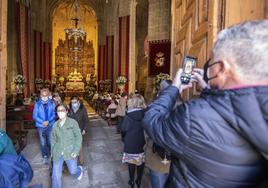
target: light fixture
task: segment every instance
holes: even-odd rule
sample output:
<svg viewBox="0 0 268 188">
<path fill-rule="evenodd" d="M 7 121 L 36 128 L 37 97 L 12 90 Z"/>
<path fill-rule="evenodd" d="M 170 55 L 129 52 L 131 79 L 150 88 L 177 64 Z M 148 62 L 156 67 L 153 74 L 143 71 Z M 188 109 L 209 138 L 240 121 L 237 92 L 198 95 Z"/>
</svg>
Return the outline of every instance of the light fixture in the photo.
<svg viewBox="0 0 268 188">
<path fill-rule="evenodd" d="M 74 46 L 70 49 L 74 51 L 79 51 L 81 50 L 79 46 L 78 45 L 78 41 L 79 39 L 84 40 L 84 39 L 86 35 L 86 31 L 80 28 L 78 28 L 78 24 L 81 19 L 80 18 L 79 13 L 81 12 L 80 9 L 80 5 L 78 0 L 74 0 L 74 1 L 71 6 L 70 11 L 70 18 L 73 22 L 74 20 L 74 28 L 67 28 L 66 27 L 65 32 L 69 40 L 73 38 L 74 40 Z"/>
</svg>

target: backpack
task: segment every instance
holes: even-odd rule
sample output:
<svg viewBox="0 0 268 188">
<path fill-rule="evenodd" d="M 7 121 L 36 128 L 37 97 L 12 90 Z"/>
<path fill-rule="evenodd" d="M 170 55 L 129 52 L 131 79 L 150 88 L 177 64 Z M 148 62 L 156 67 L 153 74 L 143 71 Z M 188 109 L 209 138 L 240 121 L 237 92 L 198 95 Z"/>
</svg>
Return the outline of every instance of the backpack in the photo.
<svg viewBox="0 0 268 188">
<path fill-rule="evenodd" d="M 164 148 L 160 146 L 155 143 L 153 143 L 153 148 L 152 146 L 153 153 L 157 153 L 160 157 L 160 158 L 164 160 L 166 158 L 167 160 L 171 160 L 171 156 L 170 152 L 167 152 Z"/>
</svg>

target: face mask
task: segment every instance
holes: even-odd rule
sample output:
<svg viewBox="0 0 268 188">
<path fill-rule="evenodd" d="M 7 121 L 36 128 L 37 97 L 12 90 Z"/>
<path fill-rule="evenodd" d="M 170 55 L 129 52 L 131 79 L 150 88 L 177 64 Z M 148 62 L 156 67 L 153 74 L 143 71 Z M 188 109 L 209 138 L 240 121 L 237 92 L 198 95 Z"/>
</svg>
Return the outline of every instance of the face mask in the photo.
<svg viewBox="0 0 268 188">
<path fill-rule="evenodd" d="M 41 99 L 43 102 L 47 102 L 48 101 L 48 97 L 41 97 Z"/>
<path fill-rule="evenodd" d="M 57 114 L 59 118 L 59 119 L 63 119 L 67 116 L 66 112 L 57 112 Z"/>
<path fill-rule="evenodd" d="M 72 102 L 72 107 L 76 109 L 79 107 L 79 103 L 77 102 L 73 103 Z"/>
<path fill-rule="evenodd" d="M 218 63 L 220 63 L 220 61 L 215 62 L 211 64 L 209 64 L 211 60 L 210 58 L 205 64 L 204 67 L 204 73 L 203 78 L 206 83 L 207 83 L 211 80 L 217 77 L 218 76 L 209 77 L 208 73 L 208 69 L 214 65 Z"/>
</svg>

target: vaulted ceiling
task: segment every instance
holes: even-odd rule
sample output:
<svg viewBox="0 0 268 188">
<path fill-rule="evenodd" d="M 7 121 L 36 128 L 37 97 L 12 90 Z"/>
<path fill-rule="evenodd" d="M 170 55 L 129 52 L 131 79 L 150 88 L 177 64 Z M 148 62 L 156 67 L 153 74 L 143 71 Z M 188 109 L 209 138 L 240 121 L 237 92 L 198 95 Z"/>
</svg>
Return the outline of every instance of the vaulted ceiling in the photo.
<svg viewBox="0 0 268 188">
<path fill-rule="evenodd" d="M 82 5 L 86 5 L 92 8 L 95 12 L 97 16 L 97 17 L 101 19 L 101 15 L 103 14 L 104 8 L 107 3 L 113 3 L 119 1 L 117 0 L 79 0 L 80 4 Z M 49 14 L 50 16 L 53 15 L 54 10 L 60 5 L 65 5 L 71 4 L 75 1 L 73 0 L 47 0 L 47 4 L 49 9 Z"/>
</svg>

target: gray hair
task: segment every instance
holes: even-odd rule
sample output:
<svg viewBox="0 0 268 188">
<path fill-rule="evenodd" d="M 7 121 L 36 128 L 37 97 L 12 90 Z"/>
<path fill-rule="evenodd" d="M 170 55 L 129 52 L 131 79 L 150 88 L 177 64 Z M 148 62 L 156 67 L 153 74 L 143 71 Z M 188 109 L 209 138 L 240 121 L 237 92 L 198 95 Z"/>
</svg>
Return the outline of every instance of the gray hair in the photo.
<svg viewBox="0 0 268 188">
<path fill-rule="evenodd" d="M 218 34 L 216 42 L 213 49 L 214 59 L 215 61 L 224 59 L 227 60 L 235 65 L 236 72 L 240 75 L 249 80 L 256 80 L 261 79 L 268 78 L 268 20 L 257 20 L 255 21 L 249 21 L 238 24 L 230 27 L 222 31 Z"/>
</svg>

